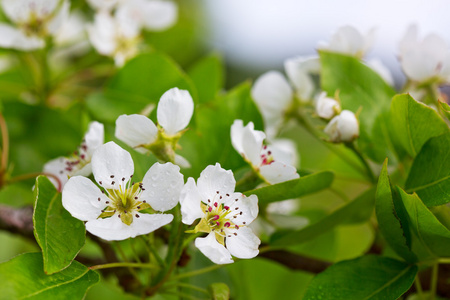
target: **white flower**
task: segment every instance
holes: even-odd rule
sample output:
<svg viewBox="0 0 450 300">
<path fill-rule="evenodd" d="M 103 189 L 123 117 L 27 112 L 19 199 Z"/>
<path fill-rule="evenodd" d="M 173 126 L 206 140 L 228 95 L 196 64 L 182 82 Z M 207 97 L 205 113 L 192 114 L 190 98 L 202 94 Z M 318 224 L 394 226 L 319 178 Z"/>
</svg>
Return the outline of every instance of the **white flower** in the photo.
<svg viewBox="0 0 450 300">
<path fill-rule="evenodd" d="M 260 241 L 248 226 L 258 215 L 258 198 L 254 195 L 247 197 L 240 193 L 234 192 L 236 182 L 231 170 L 224 170 L 218 163 L 214 166 L 210 165 L 202 171 L 196 185 L 193 178 L 189 178 L 181 193 L 180 200 L 182 216 L 182 223 L 191 224 L 197 219 L 201 219 L 197 226 L 192 232 L 204 232 L 209 234 L 205 237 L 195 239 L 195 245 L 204 255 L 217 264 L 225 264 L 233 262 L 231 255 L 240 258 L 254 258 L 259 252 L 258 248 Z"/>
<path fill-rule="evenodd" d="M 26 51 L 38 49 L 44 47 L 45 43 L 44 39 L 49 36 L 54 35 L 67 17 L 70 5 L 68 1 L 50 0 L 3 0 L 1 3 L 3 10 L 8 18 L 18 26 L 16 27 L 1 23 L 0 26 L 0 47 L 9 48 L 13 48 Z"/>
<path fill-rule="evenodd" d="M 342 26 L 335 31 L 331 37 L 329 43 L 323 42 L 319 43 L 318 49 L 321 49 L 345 54 L 355 56 L 361 59 L 371 47 L 374 41 L 374 29 L 370 30 L 365 36 L 355 28 L 351 26 Z"/>
<path fill-rule="evenodd" d="M 328 120 L 332 118 L 337 114 L 339 113 L 341 109 L 340 104 L 339 102 L 332 98 L 327 97 L 326 92 L 322 92 L 321 95 L 320 93 L 316 102 L 316 112 L 318 115 L 320 117 Z"/>
<path fill-rule="evenodd" d="M 392 75 L 389 69 L 383 64 L 381 60 L 374 58 L 367 61 L 366 65 L 368 66 L 377 73 L 378 73 L 383 80 L 391 86 L 395 85 L 394 84 L 394 80 Z"/>
<path fill-rule="evenodd" d="M 92 158 L 92 170 L 96 181 L 105 190 L 101 189 L 88 178 L 81 176 L 75 176 L 69 179 L 62 193 L 62 201 L 64 208 L 70 212 L 72 216 L 86 222 L 86 230 L 95 235 L 106 240 L 121 240 L 149 233 L 173 221 L 173 215 L 157 213 L 151 214 L 140 212 L 145 209 L 150 209 L 161 212 L 169 210 L 177 205 L 184 182 L 183 176 L 179 171 L 179 167 L 170 163 L 162 164 L 156 163 L 147 171 L 141 183 L 131 183 L 134 170 L 133 162 L 130 154 L 113 142 L 108 142 L 97 149 Z"/>
<path fill-rule="evenodd" d="M 294 179 L 299 178 L 299 174 L 295 171 L 297 169 L 288 163 L 284 155 L 280 155 L 280 151 L 277 151 L 269 146 L 263 144 L 265 137 L 264 132 L 256 130 L 254 130 L 254 125 L 251 121 L 244 127 L 242 120 L 235 120 L 231 127 L 231 138 L 232 144 L 235 149 L 267 183 L 274 184 Z"/>
<path fill-rule="evenodd" d="M 275 137 L 284 120 L 284 115 L 294 104 L 294 93 L 300 102 L 306 103 L 310 101 L 315 88 L 311 75 L 318 74 L 320 67 L 318 57 L 295 57 L 286 60 L 284 64 L 286 73 L 288 77 L 289 82 L 284 75 L 277 71 L 270 71 L 263 74 L 255 81 L 251 91 L 252 96 L 261 113 L 265 123 L 265 130 L 269 137 Z"/>
<path fill-rule="evenodd" d="M 348 110 L 343 110 L 340 114 L 334 117 L 329 123 L 323 131 L 330 136 L 330 141 L 335 143 L 346 142 L 351 142 L 359 136 L 359 123 L 354 113 Z"/>
<path fill-rule="evenodd" d="M 93 8 L 96 10 L 109 11 L 113 9 L 121 0 L 87 0 L 88 4 Z"/>
<path fill-rule="evenodd" d="M 445 41 L 435 34 L 428 34 L 421 42 L 418 38 L 418 30 L 416 25 L 412 25 L 408 29 L 399 46 L 399 52 L 401 65 L 407 77 L 413 81 L 422 82 L 435 79 L 439 82 L 450 82 L 450 51 Z"/>
<path fill-rule="evenodd" d="M 115 137 L 124 142 L 131 147 L 135 148 L 138 152 L 146 154 L 151 150 L 156 156 L 166 154 L 173 155 L 169 153 L 158 153 L 161 151 L 173 151 L 175 146 L 183 131 L 188 125 L 193 114 L 194 107 L 194 103 L 192 98 L 188 91 L 176 88 L 172 88 L 163 94 L 158 104 L 157 111 L 158 124 L 162 127 L 160 129 L 148 118 L 142 115 L 135 114 L 131 115 L 121 115 L 116 121 Z M 190 164 L 179 155 L 174 155 L 176 156 L 167 158 L 157 157 L 167 161 L 174 160 L 175 163 L 187 168 Z M 166 144 L 160 145 L 154 145 L 160 138 L 172 144 L 166 148 Z M 151 148 L 154 146 L 160 147 L 157 149 Z M 164 146 L 164 149 L 159 148 Z"/>
<path fill-rule="evenodd" d="M 104 125 L 95 121 L 90 123 L 88 131 L 87 131 L 79 148 L 71 157 L 59 157 L 50 161 L 44 165 L 43 172 L 46 173 L 51 174 L 58 178 L 60 185 L 61 190 L 70 177 L 77 175 L 88 176 L 92 173 L 91 164 L 91 159 L 95 150 L 104 143 Z M 57 181 L 50 177 L 50 179 L 57 188 L 59 185 Z"/>
</svg>

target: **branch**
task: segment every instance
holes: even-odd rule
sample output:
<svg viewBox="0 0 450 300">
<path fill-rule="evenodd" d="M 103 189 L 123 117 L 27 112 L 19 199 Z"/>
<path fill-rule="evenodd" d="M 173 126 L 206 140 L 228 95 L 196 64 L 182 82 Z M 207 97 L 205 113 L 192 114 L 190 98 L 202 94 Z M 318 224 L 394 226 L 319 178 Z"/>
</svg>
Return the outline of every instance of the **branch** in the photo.
<svg viewBox="0 0 450 300">
<path fill-rule="evenodd" d="M 279 263 L 283 265 L 292 270 L 300 270 L 312 273 L 317 274 L 323 271 L 331 265 L 332 263 L 308 257 L 297 254 L 283 250 L 272 250 L 259 254 L 259 256 Z"/>
<path fill-rule="evenodd" d="M 28 238 L 34 240 L 33 227 L 33 222 L 32 218 L 33 214 L 33 209 L 31 206 L 27 206 L 20 208 L 16 208 L 6 205 L 0 204 L 0 230 L 3 230 L 18 234 Z"/>
</svg>

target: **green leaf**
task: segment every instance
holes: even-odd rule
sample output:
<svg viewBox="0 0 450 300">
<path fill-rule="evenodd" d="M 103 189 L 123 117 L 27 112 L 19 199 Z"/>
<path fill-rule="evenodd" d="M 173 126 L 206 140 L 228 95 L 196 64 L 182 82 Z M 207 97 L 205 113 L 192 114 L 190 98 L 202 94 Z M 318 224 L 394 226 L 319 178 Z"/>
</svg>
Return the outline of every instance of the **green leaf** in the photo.
<svg viewBox="0 0 450 300">
<path fill-rule="evenodd" d="M 445 102 L 439 101 L 439 107 L 440 109 L 444 114 L 447 118 L 448 119 L 450 120 L 450 108 L 449 104 Z"/>
<path fill-rule="evenodd" d="M 386 240 L 394 251 L 408 262 L 413 262 L 417 261 L 417 257 L 411 250 L 411 235 L 407 219 L 404 215 L 404 208 L 399 205 L 399 200 L 398 195 L 392 193 L 391 186 L 387 170 L 387 159 L 386 159 L 378 181 L 376 196 L 376 214 L 380 230 Z"/>
<path fill-rule="evenodd" d="M 361 115 L 359 115 L 360 129 L 360 137 L 358 140 L 359 148 L 372 159 L 380 163 L 389 155 L 388 148 L 391 145 L 387 123 L 389 106 L 391 99 L 395 94 L 394 90 L 375 72 L 356 58 L 336 53 L 320 51 L 321 69 L 321 79 L 322 89 L 328 93 L 328 95 L 334 95 L 338 90 L 343 110 L 344 108 L 355 112 L 362 107 Z"/>
<path fill-rule="evenodd" d="M 127 114 L 138 113 L 148 106 L 152 104 L 156 106 L 161 96 L 168 90 L 175 87 L 181 89 L 188 90 L 195 101 L 197 97 L 197 93 L 190 79 L 172 59 L 162 53 L 152 52 L 153 53 L 139 55 L 127 63 L 110 81 L 107 85 L 104 92 L 88 98 L 87 105 L 90 112 L 98 119 L 105 122 L 114 122 L 117 117 L 122 114 Z"/>
<path fill-rule="evenodd" d="M 198 95 L 199 103 L 204 103 L 213 100 L 218 92 L 223 88 L 224 77 L 223 62 L 221 56 L 217 55 L 211 55 L 202 59 L 193 66 L 193 67 L 188 70 L 188 74 L 194 83 L 197 89 Z"/>
<path fill-rule="evenodd" d="M 450 132 L 442 135 L 432 138 L 425 143 L 413 163 L 405 185 L 405 190 L 409 193 L 416 192 L 422 200 L 428 207 L 444 204 L 450 202 Z"/>
<path fill-rule="evenodd" d="M 303 299 L 307 300 L 320 299 L 356 299 L 360 300 L 379 299 L 397 299 L 410 288 L 414 280 L 418 270 L 417 266 L 409 264 L 390 258 L 371 255 L 367 255 L 351 260 L 339 262 L 329 267 L 328 269 L 314 277 L 307 290 Z"/>
<path fill-rule="evenodd" d="M 58 273 L 51 275 L 46 275 L 43 270 L 43 261 L 41 253 L 27 253 L 18 256 L 6 262 L 0 264 L 0 287 L 2 299 L 31 299 L 36 300 L 59 299 L 76 300 L 83 299 L 88 289 L 99 281 L 99 275 L 78 262 L 74 261 L 68 268 Z"/>
<path fill-rule="evenodd" d="M 408 94 L 404 94 L 395 96 L 391 104 L 391 123 L 396 125 L 392 127 L 395 137 L 403 148 L 410 156 L 415 157 L 425 142 L 432 137 L 434 137 L 445 133 L 450 130 L 444 120 L 440 117 L 436 111 L 424 104 L 416 101 Z"/>
<path fill-rule="evenodd" d="M 46 274 L 52 274 L 68 267 L 81 249 L 85 242 L 85 227 L 82 221 L 74 218 L 63 208 L 60 194 L 46 176 L 39 176 L 36 181 L 35 189 L 36 199 L 33 216 L 34 230 L 35 237 L 43 253 L 44 270 Z"/>
<path fill-rule="evenodd" d="M 340 208 L 313 224 L 309 226 L 299 230 L 283 233 L 276 234 L 272 236 L 270 245 L 274 247 L 282 247 L 300 244 L 315 238 L 341 224 L 351 223 L 355 220 L 362 222 L 368 219 L 372 212 L 375 199 L 375 189 L 369 189 L 358 197 L 353 201 Z"/>
<path fill-rule="evenodd" d="M 209 290 L 211 294 L 213 300 L 228 300 L 230 296 L 230 290 L 228 286 L 224 283 L 214 283 L 209 286 Z"/>
<path fill-rule="evenodd" d="M 425 205 L 416 194 L 409 195 L 399 187 L 398 190 L 408 214 L 412 229 L 431 257 L 450 257 L 450 232 L 434 215 Z"/>
<path fill-rule="evenodd" d="M 296 179 L 272 185 L 267 186 L 257 189 L 244 192 L 244 195 L 248 196 L 253 194 L 258 196 L 258 202 L 260 205 L 290 199 L 297 198 L 320 191 L 331 186 L 334 179 L 334 175 L 332 172 L 324 171 Z"/>
</svg>

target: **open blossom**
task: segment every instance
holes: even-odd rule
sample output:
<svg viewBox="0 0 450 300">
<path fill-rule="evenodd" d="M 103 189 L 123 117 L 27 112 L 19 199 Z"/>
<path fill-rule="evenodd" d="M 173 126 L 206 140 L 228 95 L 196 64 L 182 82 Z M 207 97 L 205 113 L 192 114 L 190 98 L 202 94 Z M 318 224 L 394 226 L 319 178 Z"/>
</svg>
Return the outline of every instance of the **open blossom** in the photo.
<svg viewBox="0 0 450 300">
<path fill-rule="evenodd" d="M 295 57 L 286 60 L 284 64 L 288 80 L 284 75 L 277 71 L 270 71 L 263 74 L 255 81 L 251 91 L 252 96 L 264 119 L 265 125 L 265 130 L 269 137 L 274 137 L 284 121 L 284 114 L 293 106 L 296 97 L 301 102 L 309 102 L 312 98 L 315 87 L 311 76 L 318 73 L 320 68 L 318 57 Z"/>
<path fill-rule="evenodd" d="M 43 173 L 51 174 L 58 178 L 61 188 L 63 187 L 70 177 L 78 175 L 88 176 L 92 173 L 91 162 L 92 156 L 95 150 L 104 143 L 104 125 L 95 121 L 90 123 L 89 128 L 83 139 L 83 140 L 77 151 L 75 151 L 71 157 L 59 157 L 50 161 L 44 165 Z M 57 188 L 59 184 L 53 178 L 49 178 Z"/>
<path fill-rule="evenodd" d="M 421 40 L 418 39 L 418 30 L 416 25 L 412 25 L 408 29 L 406 33 L 400 42 L 399 51 L 400 60 L 402 68 L 408 78 L 414 81 L 423 82 L 430 80 L 435 80 L 440 83 L 450 81 L 450 49 L 444 40 L 435 34 L 430 34 Z"/>
<path fill-rule="evenodd" d="M 177 205 L 184 183 L 183 176 L 179 171 L 179 167 L 170 163 L 162 164 L 156 163 L 147 171 L 141 183 L 133 183 L 132 178 L 134 171 L 134 165 L 130 154 L 113 142 L 108 142 L 97 149 L 92 158 L 92 168 L 94 177 L 100 188 L 88 178 L 81 176 L 75 176 L 69 179 L 62 193 L 62 201 L 64 208 L 70 212 L 72 216 L 86 222 L 87 231 L 106 240 L 121 240 L 149 233 L 173 221 L 173 215 L 160 213 L 171 209 Z M 155 213 L 145 213 L 146 208 L 155 211 Z"/>
<path fill-rule="evenodd" d="M 327 97 L 326 92 L 322 92 L 318 97 L 316 101 L 316 112 L 318 115 L 320 117 L 328 120 L 332 118 L 337 114 L 340 113 L 341 108 L 339 102 L 332 98 Z"/>
<path fill-rule="evenodd" d="M 242 120 L 235 120 L 231 127 L 231 136 L 232 144 L 235 149 L 267 183 L 274 184 L 294 179 L 299 178 L 299 174 L 296 172 L 296 168 L 289 164 L 285 156 L 274 148 L 263 144 L 265 136 L 264 132 L 256 130 L 254 130 L 254 124 L 250 121 L 245 128 Z"/>
<path fill-rule="evenodd" d="M 148 118 L 142 115 L 135 114 L 131 115 L 121 115 L 116 121 L 116 125 L 115 136 L 137 151 L 144 154 L 152 152 L 161 160 L 174 162 L 183 167 L 189 167 L 189 163 L 185 159 L 174 152 L 178 141 L 187 125 L 188 125 L 193 114 L 194 107 L 194 103 L 192 98 L 188 91 L 176 88 L 172 88 L 163 94 L 158 104 L 157 111 L 157 116 L 159 128 Z"/>
<path fill-rule="evenodd" d="M 180 200 L 182 216 L 182 222 L 189 225 L 197 219 L 201 219 L 197 226 L 190 232 L 203 232 L 209 234 L 203 238 L 196 238 L 195 246 L 214 263 L 221 264 L 233 263 L 231 255 L 240 258 L 246 259 L 255 257 L 259 252 L 258 247 L 260 243 L 259 239 L 248 226 L 258 215 L 258 198 L 254 195 L 247 197 L 242 194 L 234 192 L 236 182 L 231 170 L 224 170 L 218 163 L 214 166 L 210 165 L 203 170 L 196 184 L 193 178 L 189 178 L 181 193 Z"/>
<path fill-rule="evenodd" d="M 351 142 L 359 136 L 359 123 L 354 113 L 348 110 L 343 110 L 340 114 L 334 117 L 329 123 L 323 131 L 330 136 L 330 141 L 335 143 L 346 142 Z"/>
<path fill-rule="evenodd" d="M 50 0 L 2 0 L 1 5 L 6 15 L 12 23 L 16 24 L 16 27 L 4 23 L 0 23 L 0 47 L 17 49 L 26 51 L 38 49 L 44 47 L 45 43 L 45 38 L 55 34 L 68 15 L 70 5 L 68 1 Z"/>
<path fill-rule="evenodd" d="M 352 26 L 347 25 L 339 28 L 334 32 L 330 39 L 328 43 L 324 42 L 319 43 L 318 48 L 324 50 L 341 53 L 358 57 L 358 58 L 362 58 L 366 53 L 372 46 L 374 41 L 374 30 L 372 29 L 365 35 L 360 32 Z"/>
</svg>

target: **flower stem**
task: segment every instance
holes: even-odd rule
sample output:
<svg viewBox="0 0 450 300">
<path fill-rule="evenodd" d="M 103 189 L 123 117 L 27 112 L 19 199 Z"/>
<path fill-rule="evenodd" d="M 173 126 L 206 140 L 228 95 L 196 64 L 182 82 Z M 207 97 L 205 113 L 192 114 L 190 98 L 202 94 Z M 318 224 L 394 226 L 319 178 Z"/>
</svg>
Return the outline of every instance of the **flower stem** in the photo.
<svg viewBox="0 0 450 300">
<path fill-rule="evenodd" d="M 14 177 L 9 179 L 7 182 L 9 184 L 21 181 L 30 179 L 35 178 L 38 176 L 42 175 L 53 178 L 56 182 L 57 182 L 58 186 L 57 188 L 59 192 L 61 192 L 62 186 L 62 184 L 58 177 L 52 174 L 43 172 L 34 172 L 36 173 L 31 173 L 20 175 Z"/>
<path fill-rule="evenodd" d="M 439 265 L 440 264 L 436 263 L 432 266 L 432 273 L 430 285 L 430 296 L 429 300 L 431 300 L 435 299 L 436 294 L 438 277 Z"/>
<path fill-rule="evenodd" d="M 418 275 L 417 274 L 414 282 L 416 289 L 418 295 L 420 300 L 425 300 L 424 293 L 423 295 L 423 290 L 421 284 L 420 279 Z"/>
<path fill-rule="evenodd" d="M 3 176 L 4 171 L 5 173 L 7 168 L 8 163 L 9 149 L 9 138 L 7 126 L 6 122 L 2 113 L 0 113 L 0 127 L 2 138 L 2 147 L 0 172 Z"/>
<path fill-rule="evenodd" d="M 223 265 L 218 264 L 214 265 L 201 269 L 190 272 L 183 273 L 175 276 L 170 279 L 172 280 L 179 280 L 185 278 L 197 276 L 205 273 L 213 271 L 220 268 L 224 266 L 224 265 Z"/>
<path fill-rule="evenodd" d="M 140 263 L 121 262 L 117 262 L 115 263 L 110 263 L 106 264 L 96 265 L 89 267 L 90 270 L 94 270 L 112 268 L 118 268 L 122 267 L 131 268 L 143 268 L 158 269 L 159 267 L 152 264 Z"/>
<path fill-rule="evenodd" d="M 148 242 L 145 238 L 146 237 L 140 236 L 140 237 L 148 251 L 150 252 L 151 256 L 153 256 L 156 260 L 159 266 L 163 267 L 165 264 L 163 260 L 157 252 L 157 251 L 153 245 L 152 242 L 150 234 L 149 233 L 148 240 L 149 238 Z"/>
<path fill-rule="evenodd" d="M 366 171 L 365 173 L 370 181 L 373 183 L 376 183 L 377 181 L 376 177 L 373 172 L 371 168 L 366 160 L 362 155 L 355 147 L 354 143 L 352 142 L 348 143 L 344 143 L 346 147 L 354 152 L 364 166 Z"/>
</svg>

